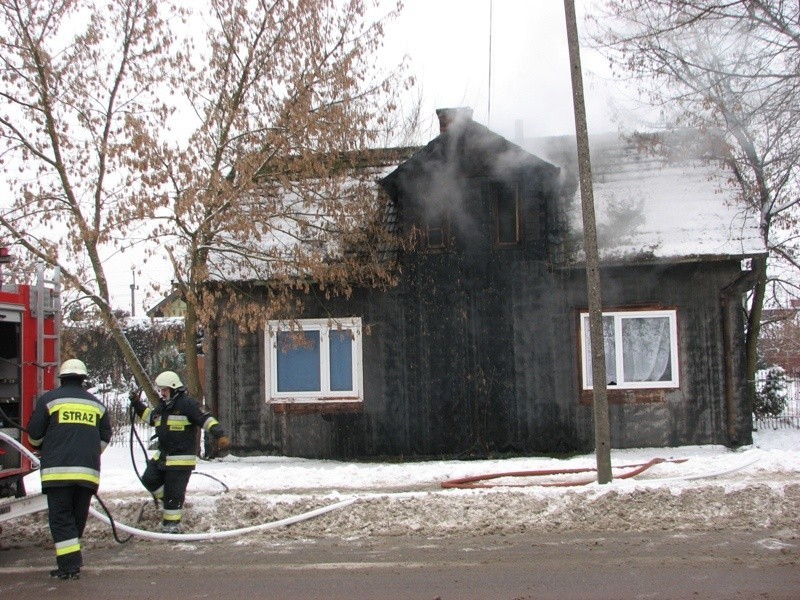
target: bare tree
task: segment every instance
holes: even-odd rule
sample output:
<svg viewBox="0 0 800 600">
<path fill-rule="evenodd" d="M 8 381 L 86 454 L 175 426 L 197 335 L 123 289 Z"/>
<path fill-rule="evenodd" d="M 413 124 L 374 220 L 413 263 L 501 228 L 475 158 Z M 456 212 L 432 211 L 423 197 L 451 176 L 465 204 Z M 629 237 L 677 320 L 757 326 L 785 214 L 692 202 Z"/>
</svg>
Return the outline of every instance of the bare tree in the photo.
<svg viewBox="0 0 800 600">
<path fill-rule="evenodd" d="M 393 275 L 374 259 L 379 248 L 378 203 L 366 169 L 351 169 L 361 164 L 364 150 L 379 135 L 394 107 L 388 99 L 403 82 L 396 71 L 378 72 L 374 58 L 381 41 L 384 15 L 367 18 L 381 8 L 367 0 L 212 0 L 183 9 L 159 0 L 115 0 L 101 5 L 90 0 L 1 0 L 4 103 L 1 119 L 5 173 L 14 191 L 12 205 L 1 210 L 0 225 L 31 253 L 63 268 L 67 281 L 92 300 L 108 323 L 143 388 L 147 379 L 113 315 L 104 264 L 105 257 L 139 240 L 157 240 L 150 252 L 168 252 L 175 270 L 175 281 L 187 304 L 185 349 L 190 393 L 202 394 L 197 367 L 197 328 L 214 304 L 204 285 L 210 280 L 285 280 L 302 286 L 312 279 L 335 293 L 347 293 L 349 282 L 387 283 Z M 253 327 L 261 321 L 242 295 L 234 318 Z"/>
<path fill-rule="evenodd" d="M 0 4 L 0 56 L 2 81 L 0 123 L 2 168 L 11 196 L 4 200 L 0 222 L 8 238 L 48 264 L 60 266 L 66 284 L 79 291 L 97 307 L 142 387 L 149 389 L 148 378 L 125 337 L 110 300 L 104 260 L 112 252 L 124 246 L 126 233 L 152 208 L 150 164 L 156 144 L 153 136 L 168 112 L 153 90 L 169 73 L 169 33 L 155 3 L 142 0 L 113 0 L 97 11 L 91 3 L 62 0 L 35 2 L 31 0 L 3 0 Z"/>
<path fill-rule="evenodd" d="M 643 100 L 659 109 L 665 127 L 686 127 L 696 132 L 696 142 L 714 150 L 730 166 L 742 208 L 759 220 L 761 234 L 769 252 L 771 268 L 780 263 L 800 267 L 796 230 L 800 152 L 797 125 L 800 103 L 800 4 L 781 0 L 603 0 L 603 10 L 591 18 L 594 40 L 611 61 L 617 75 L 634 79 Z M 754 381 L 762 311 L 770 284 L 796 289 L 796 284 L 767 275 L 767 261 L 754 265 L 758 276 L 748 308 L 747 357 L 748 380 Z"/>
<path fill-rule="evenodd" d="M 171 254 L 179 290 L 186 301 L 186 351 L 189 388 L 195 395 L 201 392 L 196 356 L 196 326 L 212 317 L 217 295 L 209 292 L 208 281 L 271 282 L 269 312 L 288 313 L 288 296 L 279 291 L 313 282 L 330 292 L 347 294 L 354 284 L 380 285 L 393 279 L 391 270 L 376 254 L 383 243 L 380 224 L 381 204 L 376 196 L 375 173 L 362 167 L 372 162 L 366 150 L 378 137 L 396 107 L 390 102 L 396 87 L 404 85 L 394 70 L 386 75 L 376 70 L 374 58 L 382 39 L 382 21 L 365 21 L 365 0 L 303 0 L 295 2 L 268 2 L 264 0 L 210 0 L 202 17 L 207 25 L 205 40 L 182 53 L 181 72 L 187 74 L 179 90 L 192 110 L 189 141 L 168 146 L 160 155 L 161 166 L 168 175 L 169 190 L 161 224 L 156 233 Z M 252 330 L 265 322 L 264 305 L 260 297 L 250 302 L 250 287 L 225 286 L 224 293 L 233 296 L 225 316 Z"/>
</svg>

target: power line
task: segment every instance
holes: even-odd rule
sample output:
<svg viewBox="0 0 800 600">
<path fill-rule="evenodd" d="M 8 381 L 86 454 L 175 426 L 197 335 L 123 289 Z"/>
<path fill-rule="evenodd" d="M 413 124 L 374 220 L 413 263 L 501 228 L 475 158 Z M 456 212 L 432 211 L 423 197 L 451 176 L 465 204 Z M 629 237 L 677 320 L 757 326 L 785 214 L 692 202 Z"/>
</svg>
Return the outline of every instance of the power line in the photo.
<svg viewBox="0 0 800 600">
<path fill-rule="evenodd" d="M 487 126 L 491 126 L 491 107 L 492 85 L 492 44 L 493 0 L 489 0 L 489 39 L 488 82 L 488 90 L 487 94 L 488 98 L 487 103 Z"/>
</svg>

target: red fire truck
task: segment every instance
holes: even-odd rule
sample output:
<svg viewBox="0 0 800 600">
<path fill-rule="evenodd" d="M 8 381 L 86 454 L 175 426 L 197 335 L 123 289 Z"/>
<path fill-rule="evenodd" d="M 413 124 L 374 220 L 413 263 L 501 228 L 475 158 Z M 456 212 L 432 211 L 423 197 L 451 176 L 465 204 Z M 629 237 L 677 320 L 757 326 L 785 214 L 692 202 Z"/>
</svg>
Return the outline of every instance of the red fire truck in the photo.
<svg viewBox="0 0 800 600">
<path fill-rule="evenodd" d="M 60 274 L 57 268 L 51 277 L 46 278 L 44 266 L 40 265 L 37 269 L 35 284 L 5 284 L 0 269 L 0 434 L 0 467 L 0 497 L 25 496 L 23 477 L 35 470 L 34 462 L 17 445 L 31 449 L 23 430 L 31 414 L 36 400 L 44 391 L 55 388 L 60 355 L 61 310 L 60 299 Z M 9 260 L 8 248 L 0 247 L 0 267 Z M 7 441 L 10 436 L 16 443 Z"/>
</svg>

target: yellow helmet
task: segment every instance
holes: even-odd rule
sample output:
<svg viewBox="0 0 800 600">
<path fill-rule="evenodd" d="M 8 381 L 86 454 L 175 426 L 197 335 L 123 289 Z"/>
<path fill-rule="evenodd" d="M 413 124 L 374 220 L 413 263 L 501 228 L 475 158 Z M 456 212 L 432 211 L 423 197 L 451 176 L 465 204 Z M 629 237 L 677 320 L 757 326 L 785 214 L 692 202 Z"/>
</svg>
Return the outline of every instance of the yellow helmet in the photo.
<svg viewBox="0 0 800 600">
<path fill-rule="evenodd" d="M 62 363 L 59 372 L 59 378 L 71 376 L 76 377 L 86 377 L 88 374 L 85 364 L 80 359 L 68 359 Z"/>
<path fill-rule="evenodd" d="M 165 371 L 158 375 L 155 380 L 156 386 L 160 388 L 167 388 L 176 389 L 184 386 L 183 385 L 179 377 L 175 372 L 169 371 Z"/>
</svg>

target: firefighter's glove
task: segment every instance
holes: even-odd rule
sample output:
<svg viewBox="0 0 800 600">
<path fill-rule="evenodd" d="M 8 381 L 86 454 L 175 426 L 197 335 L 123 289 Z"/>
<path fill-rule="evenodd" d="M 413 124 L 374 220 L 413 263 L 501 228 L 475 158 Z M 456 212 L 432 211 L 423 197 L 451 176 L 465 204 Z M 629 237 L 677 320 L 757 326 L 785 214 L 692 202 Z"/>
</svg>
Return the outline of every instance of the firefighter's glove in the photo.
<svg viewBox="0 0 800 600">
<path fill-rule="evenodd" d="M 140 400 L 140 393 L 142 393 L 138 390 L 129 393 L 129 398 L 130 404 L 133 408 L 137 415 L 141 415 L 146 408 L 145 404 Z"/>
<path fill-rule="evenodd" d="M 217 457 L 223 457 L 228 455 L 231 443 L 229 438 L 223 435 L 216 440 L 216 453 L 215 453 Z"/>
</svg>

